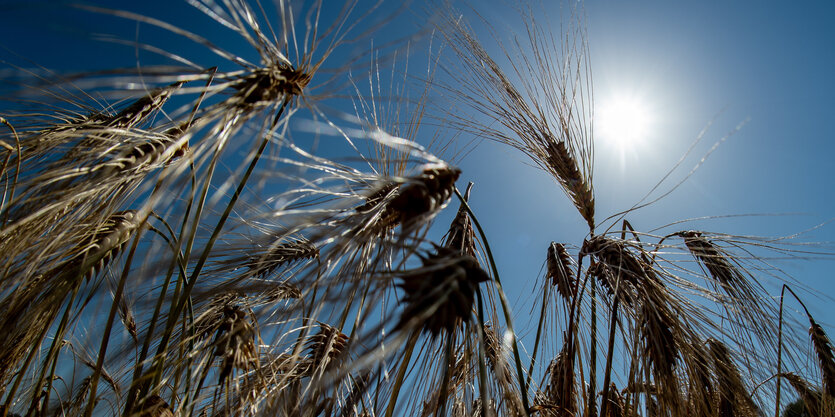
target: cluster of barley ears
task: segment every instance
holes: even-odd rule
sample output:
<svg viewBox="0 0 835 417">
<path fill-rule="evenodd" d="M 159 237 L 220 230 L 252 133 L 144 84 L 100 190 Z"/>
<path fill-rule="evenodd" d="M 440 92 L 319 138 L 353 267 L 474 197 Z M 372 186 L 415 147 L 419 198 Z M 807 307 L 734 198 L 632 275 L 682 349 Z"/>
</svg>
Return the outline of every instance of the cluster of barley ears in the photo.
<svg viewBox="0 0 835 417">
<path fill-rule="evenodd" d="M 786 285 L 778 298 L 760 283 L 773 270 L 760 253 L 789 251 L 781 242 L 690 230 L 638 232 L 621 215 L 600 220 L 594 208 L 591 84 L 584 29 L 577 10 L 569 10 L 564 33 L 552 35 L 527 8 L 522 11 L 525 32 L 508 46 L 494 34 L 486 48 L 459 12 L 445 4 L 430 15 L 431 65 L 414 77 L 395 64 L 418 48 L 356 50 L 385 28 L 373 18 L 380 5 L 277 2 L 265 5 L 255 0 L 188 0 L 226 36 L 236 36 L 249 50 L 227 50 L 210 36 L 191 31 L 185 22 L 100 7 L 78 6 L 105 19 L 119 19 L 190 41 L 196 56 L 139 40 L 119 41 L 174 63 L 77 75 L 18 68 L 29 75 L 0 114 L 0 251 L 3 255 L 0 282 L 0 416 L 125 415 L 138 417 L 188 415 L 371 416 L 757 416 L 780 408 L 781 381 L 787 381 L 813 415 L 831 415 L 835 386 L 835 357 L 828 335 L 807 311 L 816 367 L 804 366 L 799 323 L 783 311 Z M 574 246 L 559 236 L 543 248 L 544 274 L 530 302 L 538 313 L 526 329 L 510 309 L 486 234 L 468 202 L 472 183 L 463 194 L 458 187 L 467 176 L 451 163 L 467 150 L 470 135 L 510 145 L 555 179 L 589 229 Z M 328 107 L 347 91 L 351 93 L 351 117 Z M 458 207 L 448 227 L 432 222 L 447 206 Z M 518 328 L 534 331 L 534 341 L 519 341 Z"/>
</svg>

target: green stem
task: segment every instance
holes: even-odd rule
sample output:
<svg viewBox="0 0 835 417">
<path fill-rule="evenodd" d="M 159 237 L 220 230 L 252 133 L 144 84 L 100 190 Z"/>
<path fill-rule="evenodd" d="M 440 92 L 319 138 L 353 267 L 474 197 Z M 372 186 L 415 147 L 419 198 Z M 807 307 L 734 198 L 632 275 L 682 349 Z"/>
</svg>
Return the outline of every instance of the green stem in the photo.
<svg viewBox="0 0 835 417">
<path fill-rule="evenodd" d="M 413 352 L 419 333 L 413 331 L 407 342 L 405 353 L 397 373 L 388 406 L 386 412 L 385 417 L 391 417 L 393 414 L 398 396 Z"/>
<path fill-rule="evenodd" d="M 89 400 L 85 412 L 85 417 L 91 417 L 96 402 L 95 399 L 98 383 L 101 373 L 115 316 L 122 296 L 132 260 L 138 246 L 142 232 L 142 227 L 145 223 L 147 219 L 143 219 L 135 236 L 132 245 L 125 262 L 120 279 L 104 330 L 104 332 L 95 368 L 90 380 L 89 395 Z"/>
<path fill-rule="evenodd" d="M 596 340 L 597 334 L 596 295 L 596 279 L 591 278 L 591 317 L 590 340 L 589 376 L 588 409 L 588 415 L 591 417 L 597 417 L 596 396 L 596 367 L 597 345 Z"/>
<path fill-rule="evenodd" d="M 180 297 L 180 301 L 176 305 L 174 310 L 170 313 L 166 331 L 160 343 L 157 356 L 159 358 L 164 358 L 168 343 L 173 330 L 173 326 L 179 316 L 185 307 L 192 291 L 213 247 L 219 236 L 238 199 L 242 193 L 253 171 L 270 140 L 271 135 L 268 132 L 263 138 L 251 162 L 243 176 L 214 229 L 189 278 L 183 293 Z M 289 101 L 285 100 L 282 104 L 278 114 L 282 114 Z M 208 183 L 207 183 L 204 193 L 208 190 Z M 212 164 L 216 164 L 217 155 Z M 161 367 L 161 362 L 156 366 Z"/>
<path fill-rule="evenodd" d="M 447 333 L 447 338 L 444 367 L 443 378 L 441 386 L 437 400 L 439 403 L 436 409 L 436 417 L 440 417 L 445 415 L 450 378 L 450 369 L 452 368 L 453 354 L 453 338 L 451 333 Z"/>
<path fill-rule="evenodd" d="M 518 381 L 520 386 L 521 394 L 525 415 L 529 415 L 528 392 L 528 386 L 526 385 L 520 355 L 518 350 L 516 334 L 513 329 L 512 320 L 508 303 L 502 287 L 499 275 L 486 235 L 473 211 L 456 186 L 453 190 L 475 225 L 482 239 L 490 264 L 505 318 L 508 331 L 511 337 L 511 343 L 514 355 Z"/>
<path fill-rule="evenodd" d="M 486 353 L 485 348 L 486 339 L 484 327 L 484 316 L 482 295 L 479 287 L 477 287 L 476 292 L 478 307 L 478 335 L 479 339 L 478 354 L 479 376 L 479 389 L 481 397 L 482 411 L 483 409 L 482 415 L 488 417 L 492 417 L 491 414 L 484 411 L 488 409 L 486 404 L 489 404 L 489 394 L 487 390 Z"/>
<path fill-rule="evenodd" d="M 543 291 L 542 305 L 537 328 L 533 350 L 526 383 L 526 387 L 529 387 L 531 381 L 536 360 L 541 336 L 544 325 L 547 308 L 548 287 L 547 278 Z"/>
</svg>

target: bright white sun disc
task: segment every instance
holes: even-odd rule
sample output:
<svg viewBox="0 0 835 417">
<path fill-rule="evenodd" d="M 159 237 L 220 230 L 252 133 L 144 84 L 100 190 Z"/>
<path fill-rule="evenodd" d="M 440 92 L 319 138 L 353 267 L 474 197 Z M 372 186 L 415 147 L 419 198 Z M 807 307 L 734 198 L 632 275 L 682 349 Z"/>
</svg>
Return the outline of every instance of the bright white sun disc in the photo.
<svg viewBox="0 0 835 417">
<path fill-rule="evenodd" d="M 651 114 L 643 102 L 635 98 L 621 97 L 614 97 L 602 103 L 595 117 L 596 121 L 595 128 L 600 138 L 623 149 L 630 149 L 646 138 L 651 122 Z"/>
</svg>

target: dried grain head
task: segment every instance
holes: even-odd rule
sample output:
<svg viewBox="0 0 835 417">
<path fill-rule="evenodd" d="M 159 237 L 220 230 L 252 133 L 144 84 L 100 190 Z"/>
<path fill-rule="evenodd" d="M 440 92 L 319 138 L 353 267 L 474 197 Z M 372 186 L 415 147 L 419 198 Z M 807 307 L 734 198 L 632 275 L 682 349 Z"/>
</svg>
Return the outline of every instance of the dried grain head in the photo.
<svg viewBox="0 0 835 417">
<path fill-rule="evenodd" d="M 747 415 L 757 408 L 750 397 L 739 371 L 732 359 L 729 351 L 725 344 L 713 338 L 708 339 L 708 344 L 713 361 L 717 376 L 717 412 L 720 417 L 728 417 L 740 415 Z"/>
<path fill-rule="evenodd" d="M 305 239 L 300 238 L 279 242 L 274 245 L 263 255 L 250 257 L 246 264 L 249 269 L 248 275 L 256 277 L 265 277 L 270 275 L 279 267 L 290 265 L 298 261 L 309 259 L 313 259 L 319 256 L 319 249 Z"/>
<path fill-rule="evenodd" d="M 549 139 L 544 139 L 545 160 L 548 167 L 556 177 L 592 231 L 595 226 L 595 203 L 591 183 L 581 174 L 577 161 L 567 147 L 565 141 L 555 139 L 546 135 Z"/>
<path fill-rule="evenodd" d="M 453 193 L 454 185 L 461 173 L 459 169 L 445 165 L 428 165 L 416 176 L 408 178 L 405 183 L 401 184 L 390 182 L 383 185 L 366 197 L 366 202 L 355 209 L 361 213 L 371 213 L 378 217 L 371 230 L 376 232 L 388 230 L 398 225 L 408 228 L 414 226 L 427 215 L 434 213 L 446 203 Z"/>
<path fill-rule="evenodd" d="M 823 384 L 825 392 L 831 397 L 835 398 L 835 355 L 833 355 L 833 347 L 827 335 L 821 326 L 817 324 L 811 316 L 809 316 L 810 326 L 809 331 L 812 342 L 816 353 L 823 378 Z"/>
<path fill-rule="evenodd" d="M 574 364 L 575 351 L 566 339 L 559 354 L 551 362 L 548 369 L 549 382 L 545 390 L 545 395 L 547 402 L 552 408 L 552 415 L 559 417 L 564 417 L 573 416 L 577 408 L 576 400 L 577 394 L 575 385 Z"/>
<path fill-rule="evenodd" d="M 168 86 L 152 90 L 147 94 L 124 108 L 115 115 L 111 117 L 101 116 L 93 116 L 88 119 L 94 122 L 98 121 L 102 124 L 108 127 L 123 128 L 135 126 L 145 120 L 151 115 L 157 111 L 159 111 L 172 95 L 174 91 L 180 88 L 185 82 L 177 82 Z"/>
<path fill-rule="evenodd" d="M 574 293 L 576 284 L 576 280 L 572 268 L 571 258 L 567 251 L 563 245 L 552 241 L 548 248 L 546 266 L 547 264 L 547 276 L 560 294 L 566 301 L 570 301 L 574 299 Z"/>
<path fill-rule="evenodd" d="M 201 338 L 206 338 L 217 331 L 224 323 L 226 319 L 226 310 L 240 308 L 239 303 L 244 300 L 241 293 L 234 291 L 225 291 L 216 295 L 200 309 L 201 313 L 195 318 L 194 326 L 196 335 Z"/>
<path fill-rule="evenodd" d="M 713 360 L 710 354 L 704 346 L 704 342 L 700 340 L 695 340 L 693 346 L 689 346 L 689 351 L 686 355 L 685 363 L 688 368 L 689 387 L 687 391 L 689 398 L 689 404 L 692 410 L 698 415 L 715 415 L 715 402 L 716 394 L 714 384 Z"/>
<path fill-rule="evenodd" d="M 338 366 L 344 359 L 350 342 L 350 338 L 335 327 L 320 322 L 318 323 L 319 331 L 308 339 L 307 343 L 310 359 L 310 365 L 309 372 L 320 374 L 334 366 Z"/>
<path fill-rule="evenodd" d="M 462 202 L 444 238 L 444 246 L 454 249 L 463 254 L 474 257 L 478 256 L 475 242 L 475 233 L 473 227 L 472 222 L 466 209 Z M 473 183 L 469 183 L 464 196 L 465 201 L 469 200 L 470 191 Z"/>
<path fill-rule="evenodd" d="M 712 242 L 702 236 L 702 232 L 692 231 L 684 231 L 677 234 L 683 238 L 688 249 L 692 254 L 702 265 L 707 270 L 710 275 L 727 294 L 738 299 L 743 298 L 747 298 L 750 293 L 748 286 L 744 277 L 736 266 L 732 263 L 729 255 L 723 250 Z"/>
<path fill-rule="evenodd" d="M 258 367 L 258 352 L 255 342 L 255 330 L 246 312 L 237 306 L 226 306 L 223 312 L 224 320 L 217 332 L 214 342 L 214 355 L 222 358 L 221 368 L 218 381 L 224 380 L 232 372 L 233 368 L 246 370 Z"/>
<path fill-rule="evenodd" d="M 626 281 L 635 288 L 640 288 L 644 281 L 657 281 L 650 265 L 640 259 L 629 250 L 629 242 L 621 239 L 612 239 L 602 236 L 596 236 L 584 242 L 581 253 L 585 255 L 592 255 L 600 262 L 606 265 L 612 275 L 616 278 L 620 278 L 621 282 Z"/>
<path fill-rule="evenodd" d="M 165 400 L 158 395 L 154 394 L 143 401 L 141 406 L 139 417 L 174 417 L 174 411 Z"/>
<path fill-rule="evenodd" d="M 606 398 L 601 399 L 608 402 L 607 411 L 605 414 L 600 417 L 624 417 L 626 406 L 625 399 L 617 388 L 614 383 L 610 383 L 610 389 L 607 391 Z"/>
<path fill-rule="evenodd" d="M 481 269 L 476 259 L 448 248 L 437 247 L 436 252 L 422 258 L 423 267 L 412 271 L 408 271 L 400 276 L 402 282 L 398 285 L 404 292 L 403 302 L 405 307 L 397 327 L 400 328 L 414 326 L 434 337 L 443 332 L 452 333 L 461 323 L 469 321 L 473 308 L 474 294 L 479 284 L 490 279 L 487 273 Z"/>
<path fill-rule="evenodd" d="M 76 254 L 69 264 L 70 269 L 84 275 L 89 278 L 107 265 L 119 252 L 129 239 L 141 220 L 135 211 L 130 210 L 113 213 L 106 221 L 101 224 L 85 243 L 73 250 Z"/>
<path fill-rule="evenodd" d="M 585 124 L 591 121 L 590 76 L 587 66 L 584 30 L 580 18 L 566 23 L 566 36 L 558 43 L 555 36 L 537 24 L 534 10 L 526 10 L 522 15 L 528 39 L 517 39 L 511 47 L 507 47 L 498 39 L 493 39 L 499 47 L 501 59 L 513 63 L 505 70 L 479 41 L 460 13 L 449 10 L 444 20 L 437 26 L 459 61 L 451 63 L 454 82 L 446 86 L 453 98 L 460 101 L 460 105 L 484 116 L 473 120 L 470 114 L 450 114 L 451 124 L 464 130 L 511 146 L 525 153 L 540 167 L 552 175 L 589 225 L 590 230 L 594 229 L 594 202 L 592 181 L 593 149 L 591 133 Z"/>
<path fill-rule="evenodd" d="M 124 296 L 119 300 L 119 309 L 118 311 L 122 322 L 128 332 L 135 342 L 138 344 L 138 337 L 137 328 L 134 316 Z"/>
<path fill-rule="evenodd" d="M 808 383 L 801 377 L 793 373 L 783 373 L 779 376 L 786 379 L 798 394 L 802 400 L 810 416 L 820 416 L 821 406 L 821 393 L 818 391 L 810 387 Z"/>
<path fill-rule="evenodd" d="M 313 75 L 284 63 L 278 62 L 266 67 L 257 69 L 237 80 L 231 85 L 237 92 L 230 101 L 233 105 L 245 108 L 258 107 L 273 104 L 279 101 L 292 98 L 301 95 L 304 89 L 312 79 Z"/>
</svg>

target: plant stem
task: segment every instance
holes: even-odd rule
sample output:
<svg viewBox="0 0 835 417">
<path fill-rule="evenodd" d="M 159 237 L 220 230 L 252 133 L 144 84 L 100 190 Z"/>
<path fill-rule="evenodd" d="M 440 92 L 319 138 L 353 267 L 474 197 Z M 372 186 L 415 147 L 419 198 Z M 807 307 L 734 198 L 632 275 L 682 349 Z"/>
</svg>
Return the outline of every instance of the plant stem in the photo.
<svg viewBox="0 0 835 417">
<path fill-rule="evenodd" d="M 513 329 L 512 320 L 508 303 L 504 293 L 497 268 L 485 234 L 477 218 L 468 203 L 455 186 L 453 190 L 463 206 L 466 210 L 480 234 L 490 263 L 503 311 L 506 320 L 507 330 L 510 334 L 517 372 L 517 376 L 520 387 L 522 400 L 525 414 L 529 416 L 528 393 L 528 387 L 525 381 L 521 360 L 518 349 L 516 335 Z"/>
</svg>

